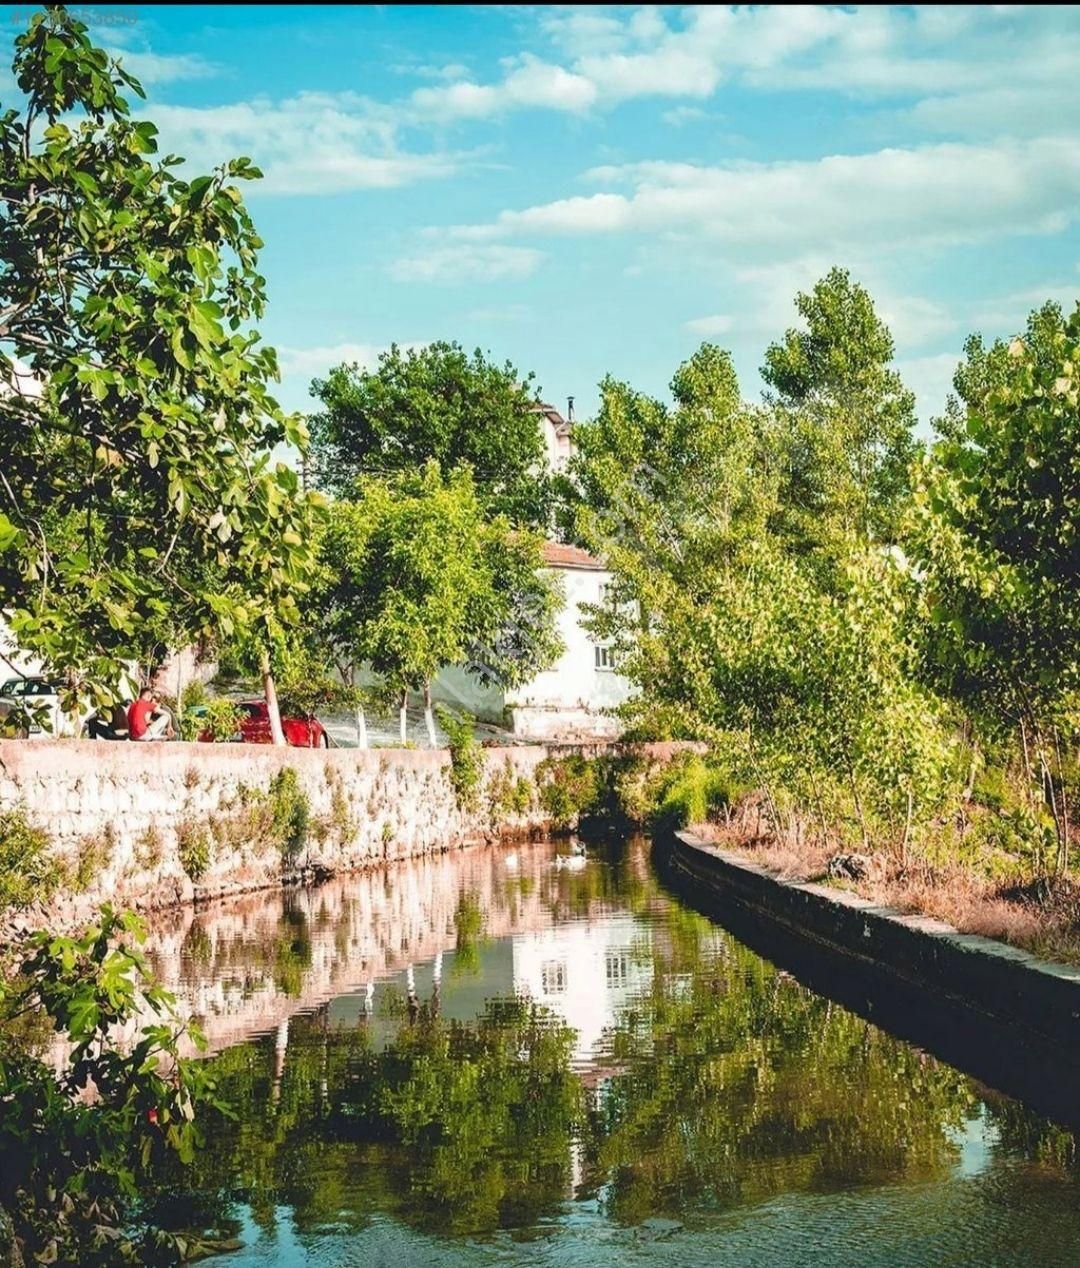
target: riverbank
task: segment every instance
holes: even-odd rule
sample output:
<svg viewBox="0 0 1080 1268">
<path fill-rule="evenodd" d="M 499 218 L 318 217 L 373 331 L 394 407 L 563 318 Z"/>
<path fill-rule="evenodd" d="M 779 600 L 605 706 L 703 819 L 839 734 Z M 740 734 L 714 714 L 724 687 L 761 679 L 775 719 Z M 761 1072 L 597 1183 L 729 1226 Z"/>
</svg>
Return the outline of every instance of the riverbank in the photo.
<svg viewBox="0 0 1080 1268">
<path fill-rule="evenodd" d="M 455 776 L 454 757 L 448 750 L 311 750 L 228 744 L 112 744 L 100 741 L 0 741 L 0 812 L 39 854 L 37 869 L 44 878 L 38 900 L 8 920 L 7 934 L 34 927 L 69 928 L 87 919 L 103 901 L 138 910 L 152 910 L 362 869 L 376 863 L 413 858 L 483 842 L 520 838 L 566 826 L 564 791 L 581 762 L 614 763 L 628 759 L 662 766 L 685 746 L 677 744 L 585 744 L 473 749 L 480 775 L 466 790 Z M 12 866 L 26 866 L 25 849 Z"/>
<path fill-rule="evenodd" d="M 978 934 L 968 933 L 932 916 L 902 911 L 850 891 L 787 877 L 751 857 L 749 851 L 725 848 L 688 829 L 675 833 L 671 862 L 721 902 L 734 903 L 773 922 L 804 939 L 819 942 L 861 964 L 871 964 L 906 987 L 953 999 L 1010 1025 L 1020 1025 L 1040 1039 L 1073 1048 L 1080 1037 L 1080 969 L 1050 962 L 1025 950 Z"/>
</svg>

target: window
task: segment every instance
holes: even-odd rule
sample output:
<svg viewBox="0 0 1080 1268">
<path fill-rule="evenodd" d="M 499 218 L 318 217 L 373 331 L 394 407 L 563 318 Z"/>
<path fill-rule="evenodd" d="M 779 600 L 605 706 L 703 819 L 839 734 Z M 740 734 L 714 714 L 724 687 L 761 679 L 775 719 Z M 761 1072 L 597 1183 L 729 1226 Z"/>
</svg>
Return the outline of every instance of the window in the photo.
<svg viewBox="0 0 1080 1268">
<path fill-rule="evenodd" d="M 597 671 L 613 671 L 615 668 L 615 654 L 612 648 L 601 646 L 595 646 L 595 667 Z"/>
<path fill-rule="evenodd" d="M 545 962 L 541 967 L 541 988 L 543 993 L 548 995 L 565 993 L 566 987 L 566 963 L 558 960 Z"/>
<path fill-rule="evenodd" d="M 624 951 L 609 951 L 606 956 L 606 983 L 609 990 L 617 989 L 627 986 L 629 978 L 629 955 Z"/>
</svg>

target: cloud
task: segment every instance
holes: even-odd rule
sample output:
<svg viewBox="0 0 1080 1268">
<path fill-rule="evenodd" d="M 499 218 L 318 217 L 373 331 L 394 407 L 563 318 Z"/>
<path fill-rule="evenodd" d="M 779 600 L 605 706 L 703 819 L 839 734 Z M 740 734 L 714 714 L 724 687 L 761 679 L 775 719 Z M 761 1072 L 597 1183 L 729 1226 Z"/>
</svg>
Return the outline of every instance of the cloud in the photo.
<svg viewBox="0 0 1080 1268">
<path fill-rule="evenodd" d="M 717 315 L 705 316 L 689 320 L 683 323 L 684 329 L 693 334 L 704 336 L 719 335 L 729 333 L 735 325 L 734 318 L 728 315 L 718 314 Z"/>
<path fill-rule="evenodd" d="M 147 50 L 140 51 L 113 47 L 107 51 L 120 62 L 123 68 L 147 87 L 175 81 L 211 78 L 219 73 L 219 67 L 194 54 L 163 55 Z"/>
<path fill-rule="evenodd" d="M 597 88 L 586 78 L 528 54 L 521 54 L 501 83 L 496 85 L 481 85 L 471 81 L 463 80 L 441 87 L 417 89 L 411 96 L 412 107 L 421 115 L 439 120 L 486 118 L 524 107 L 537 107 L 576 113 L 589 109 L 597 99 Z"/>
<path fill-rule="evenodd" d="M 526 320 L 534 314 L 532 308 L 523 304 L 510 304 L 501 307 L 485 308 L 478 308 L 470 311 L 467 315 L 468 320 L 480 322 L 490 322 L 499 324 Z"/>
<path fill-rule="evenodd" d="M 380 355 L 387 350 L 387 345 L 367 344 L 345 342 L 337 344 L 306 347 L 281 346 L 277 350 L 279 365 L 283 378 L 287 376 L 302 376 L 308 379 L 324 375 L 331 368 L 342 363 L 357 364 L 364 369 L 371 369 L 376 366 Z M 401 345 L 406 348 L 424 346 L 422 342 Z"/>
<path fill-rule="evenodd" d="M 664 122 L 674 127 L 679 127 L 689 123 L 697 122 L 709 118 L 708 112 L 698 107 L 684 106 L 678 106 L 663 113 L 661 117 Z"/>
<path fill-rule="evenodd" d="M 1070 284 L 1062 284 L 1058 281 L 1023 288 L 995 297 L 976 309 L 970 318 L 972 326 L 985 332 L 989 338 L 1009 337 L 1024 330 L 1028 315 L 1049 301 L 1058 303 L 1066 315 L 1071 315 L 1080 300 L 1080 279 Z"/>
<path fill-rule="evenodd" d="M 391 276 L 399 281 L 453 284 L 468 281 L 503 281 L 524 279 L 533 273 L 543 258 L 542 252 L 532 248 L 501 245 L 460 245 L 437 247 L 420 254 L 396 260 L 390 267 Z"/>
<path fill-rule="evenodd" d="M 527 107 L 576 113 L 615 107 L 627 100 L 652 96 L 701 102 L 727 82 L 777 92 L 826 91 L 868 100 L 912 103 L 911 119 L 926 130 L 969 136 L 1017 135 L 1070 128 L 1080 93 L 1080 32 L 1070 7 L 1030 6 L 644 6 L 633 9 L 553 8 L 541 14 L 538 28 L 552 48 L 547 58 L 527 52 L 504 60 L 502 73 L 487 83 L 462 73 L 442 75 L 449 82 L 414 94 L 412 108 L 441 120 L 489 118 Z"/>
<path fill-rule="evenodd" d="M 250 156 L 263 171 L 265 179 L 250 187 L 250 193 L 295 195 L 340 193 L 361 189 L 390 188 L 451 175 L 461 167 L 463 156 L 440 151 L 412 152 L 400 148 L 397 124 L 384 109 L 353 93 L 306 92 L 277 102 L 268 98 L 204 108 L 154 104 L 152 115 L 161 132 L 161 150 L 176 147 L 194 167 L 205 169 L 236 155 Z"/>
<path fill-rule="evenodd" d="M 911 358 L 900 358 L 895 365 L 905 385 L 915 394 L 917 415 L 925 425 L 933 418 L 943 414 L 948 395 L 953 392 L 952 379 L 962 355 L 959 346 L 956 351 Z"/>
<path fill-rule="evenodd" d="M 1080 136 L 978 145 L 954 143 L 766 163 L 736 162 L 715 166 L 653 161 L 595 170 L 588 174 L 595 182 L 629 188 L 627 193 L 608 190 L 503 212 L 492 222 L 450 230 L 459 239 L 487 240 L 532 235 L 621 233 L 690 234 L 765 257 L 779 249 L 790 255 L 823 250 L 845 253 L 870 246 L 880 250 L 979 243 L 1012 233 L 1059 233 L 1077 216 L 1080 197 Z"/>
</svg>

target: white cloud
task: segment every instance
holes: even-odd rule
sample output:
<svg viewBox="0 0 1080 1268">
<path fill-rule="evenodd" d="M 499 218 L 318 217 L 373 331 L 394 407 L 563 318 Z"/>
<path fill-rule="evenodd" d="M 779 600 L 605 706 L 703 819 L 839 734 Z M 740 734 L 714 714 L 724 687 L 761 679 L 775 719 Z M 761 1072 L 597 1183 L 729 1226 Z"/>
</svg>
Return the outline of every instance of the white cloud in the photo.
<svg viewBox="0 0 1080 1268">
<path fill-rule="evenodd" d="M 200 108 L 154 104 L 152 114 L 162 133 L 161 150 L 174 146 L 197 168 L 208 168 L 232 156 L 247 155 L 264 171 L 265 179 L 250 187 L 250 193 L 301 194 L 331 194 L 369 188 L 391 188 L 422 180 L 449 176 L 459 168 L 463 156 L 441 152 L 409 152 L 399 147 L 397 124 L 380 108 L 353 93 L 334 94 L 310 92 L 279 101 L 264 98 L 228 105 Z"/>
<path fill-rule="evenodd" d="M 146 87 L 176 81 L 209 78 L 220 73 L 215 65 L 194 54 L 165 55 L 146 50 L 142 51 L 111 47 L 107 52 L 121 63 L 122 67 Z"/>
<path fill-rule="evenodd" d="M 1070 284 L 1062 284 L 1058 281 L 1024 288 L 998 296 L 977 308 L 971 317 L 971 325 L 984 332 L 990 338 L 1007 338 L 1023 330 L 1029 314 L 1049 301 L 1058 302 L 1066 315 L 1071 315 L 1080 299 L 1080 279 Z"/>
<path fill-rule="evenodd" d="M 536 249 L 497 244 L 487 245 L 461 245 L 437 247 L 420 254 L 399 259 L 390 266 L 390 273 L 397 281 L 452 284 L 468 281 L 498 281 L 521 280 L 531 275 L 543 258 L 543 254 Z"/>
<path fill-rule="evenodd" d="M 441 87 L 416 89 L 411 98 L 412 106 L 420 115 L 442 120 L 464 118 L 487 118 L 516 108 L 536 107 L 576 113 L 589 109 L 597 100 L 597 88 L 586 78 L 526 53 L 517 58 L 501 83 L 497 85 L 482 85 L 464 80 Z"/>
<path fill-rule="evenodd" d="M 691 333 L 705 337 L 729 333 L 735 325 L 734 318 L 728 315 L 718 314 L 688 320 L 683 323 L 684 329 Z"/>
<path fill-rule="evenodd" d="M 895 365 L 905 385 L 915 394 L 917 415 L 924 424 L 943 414 L 948 395 L 953 392 L 952 379 L 961 358 L 961 350 L 958 346 L 956 351 L 911 358 L 900 358 Z"/>
<path fill-rule="evenodd" d="M 453 236 L 464 239 L 504 238 L 534 234 L 687 233 L 766 256 L 779 249 L 792 256 L 809 251 L 849 252 L 870 247 L 882 250 L 978 243 L 1012 233 L 1059 232 L 1077 216 L 1080 205 L 1080 137 L 1047 137 L 1022 144 L 1006 140 L 982 146 L 951 143 L 808 160 L 727 164 L 714 167 L 656 161 L 595 170 L 588 175 L 599 182 L 630 187 L 628 193 L 605 191 L 502 212 L 493 223 L 452 229 Z"/>
<path fill-rule="evenodd" d="M 283 377 L 296 376 L 308 379 L 324 375 L 333 367 L 342 363 L 357 364 L 363 369 L 372 369 L 377 365 L 379 357 L 387 349 L 387 345 L 365 344 L 345 342 L 339 344 L 308 347 L 294 347 L 284 346 L 277 349 L 279 365 Z M 400 345 L 406 347 L 423 347 L 422 343 Z"/>
<path fill-rule="evenodd" d="M 662 120 L 671 126 L 678 127 L 703 120 L 709 117 L 707 112 L 699 107 L 679 106 L 666 111 L 662 115 Z"/>
<path fill-rule="evenodd" d="M 1041 131 L 1040 117 L 1057 130 L 1069 129 L 1080 90 L 1080 32 L 1071 7 L 1029 6 L 697 6 L 648 6 L 621 10 L 555 8 L 540 16 L 540 31 L 550 42 L 556 56 L 548 61 L 528 53 L 504 60 L 502 75 L 485 84 L 462 71 L 441 88 L 422 89 L 413 97 L 413 108 L 445 120 L 491 117 L 524 107 L 580 112 L 646 96 L 704 100 L 728 80 L 771 91 L 822 90 L 877 100 L 901 97 L 917 101 L 911 117 L 927 129 L 985 136 Z"/>
</svg>

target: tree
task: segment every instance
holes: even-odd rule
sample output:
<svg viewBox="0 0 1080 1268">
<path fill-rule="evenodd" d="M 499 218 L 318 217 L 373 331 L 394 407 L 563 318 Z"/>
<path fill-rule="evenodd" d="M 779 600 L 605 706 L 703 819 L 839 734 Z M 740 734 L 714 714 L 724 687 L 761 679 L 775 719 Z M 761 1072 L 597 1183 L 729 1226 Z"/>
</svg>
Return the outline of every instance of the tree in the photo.
<svg viewBox="0 0 1080 1268">
<path fill-rule="evenodd" d="M 550 483 L 546 473 L 543 437 L 531 373 L 522 381 L 510 362 L 498 367 L 477 350 L 470 356 L 457 343 L 435 342 L 417 350 L 392 347 L 380 357 L 378 368 L 372 371 L 342 364 L 311 385 L 323 408 L 311 418 L 312 449 L 318 480 L 331 493 L 347 498 L 357 477 L 411 472 L 433 458 L 446 472 L 465 462 L 473 468 L 478 497 L 491 514 L 505 514 L 512 523 L 545 529 L 550 515 Z"/>
<path fill-rule="evenodd" d="M 946 684 L 987 720 L 1018 732 L 1028 777 L 1052 816 L 1058 846 L 1056 868 L 1062 872 L 1068 866 L 1069 814 L 1061 772 L 1061 744 L 1080 686 L 1080 476 L 1080 308 L 1067 320 L 1052 305 L 1032 314 L 1027 335 L 984 351 L 980 341 L 968 342 L 968 361 L 957 374 L 957 384 L 965 403 L 962 429 L 956 416 L 920 469 L 911 548 L 923 570 L 927 609 L 938 633 L 931 650 L 932 667 Z"/>
<path fill-rule="evenodd" d="M 788 330 L 782 340 L 769 346 L 760 374 L 772 393 L 765 399 L 774 409 L 782 438 L 781 522 L 787 534 L 812 549 L 822 547 L 831 531 L 852 532 L 883 541 L 896 541 L 899 514 L 910 486 L 909 469 L 920 448 L 914 438 L 915 402 L 891 364 L 895 347 L 890 333 L 876 313 L 871 296 L 843 270 L 835 267 L 807 293 L 799 293 L 794 303 L 807 328 Z"/>
<path fill-rule="evenodd" d="M 50 6 L 17 38 L 14 72 L 26 106 L 0 115 L 0 482 L 0 604 L 20 642 L 71 681 L 74 696 L 91 694 L 104 703 L 116 694 L 127 664 L 163 625 L 175 637 L 253 627 L 270 612 L 287 620 L 310 559 L 307 501 L 292 472 L 269 459 L 271 448 L 286 441 L 304 447 L 303 424 L 283 414 L 266 387 L 277 375 L 276 359 L 252 325 L 264 311 L 264 281 L 257 271 L 258 238 L 236 183 L 260 176 L 248 159 L 238 157 L 210 175 L 181 179 L 174 155 L 158 160 L 155 126 L 132 118 L 123 88 L 142 94 L 139 85 L 87 37 L 86 29 L 61 6 Z"/>
<path fill-rule="evenodd" d="M 558 597 L 552 580 L 541 573 L 540 539 L 522 530 L 513 530 L 504 518 L 487 519 L 469 469 L 464 466 L 444 478 L 432 460 L 418 474 L 364 479 L 355 485 L 354 500 L 332 503 L 327 524 L 319 540 L 319 573 L 307 601 L 310 635 L 353 689 L 365 664 L 380 678 L 385 694 L 398 702 L 402 743 L 405 739 L 408 691 L 423 690 L 429 740 L 436 743 L 429 686 L 441 668 L 459 664 L 484 680 L 512 687 L 547 665 L 561 650 L 553 626 Z M 357 736 L 363 744 L 366 734 L 363 714 L 358 705 Z"/>
<path fill-rule="evenodd" d="M 139 947 L 146 933 L 135 915 L 118 915 L 105 906 L 98 923 L 79 938 L 32 934 L 22 959 L 0 984 L 0 1179 L 0 1217 L 6 1210 L 14 1226 L 15 1246 L 26 1261 L 94 1266 L 171 1263 L 215 1249 L 201 1239 L 177 1237 L 135 1216 L 136 1174 L 156 1151 L 171 1152 L 189 1163 L 201 1138 L 195 1111 L 209 1104 L 226 1113 L 205 1063 L 179 1058 L 178 1051 L 185 1029 L 201 1051 L 206 1045 L 197 1029 L 179 1022 L 172 997 L 153 982 Z M 67 1039 L 71 1051 L 59 1072 L 29 1052 L 25 1032 L 28 1017 L 41 1018 Z M 119 1028 L 145 1021 L 126 1051 L 115 1045 Z"/>
</svg>

